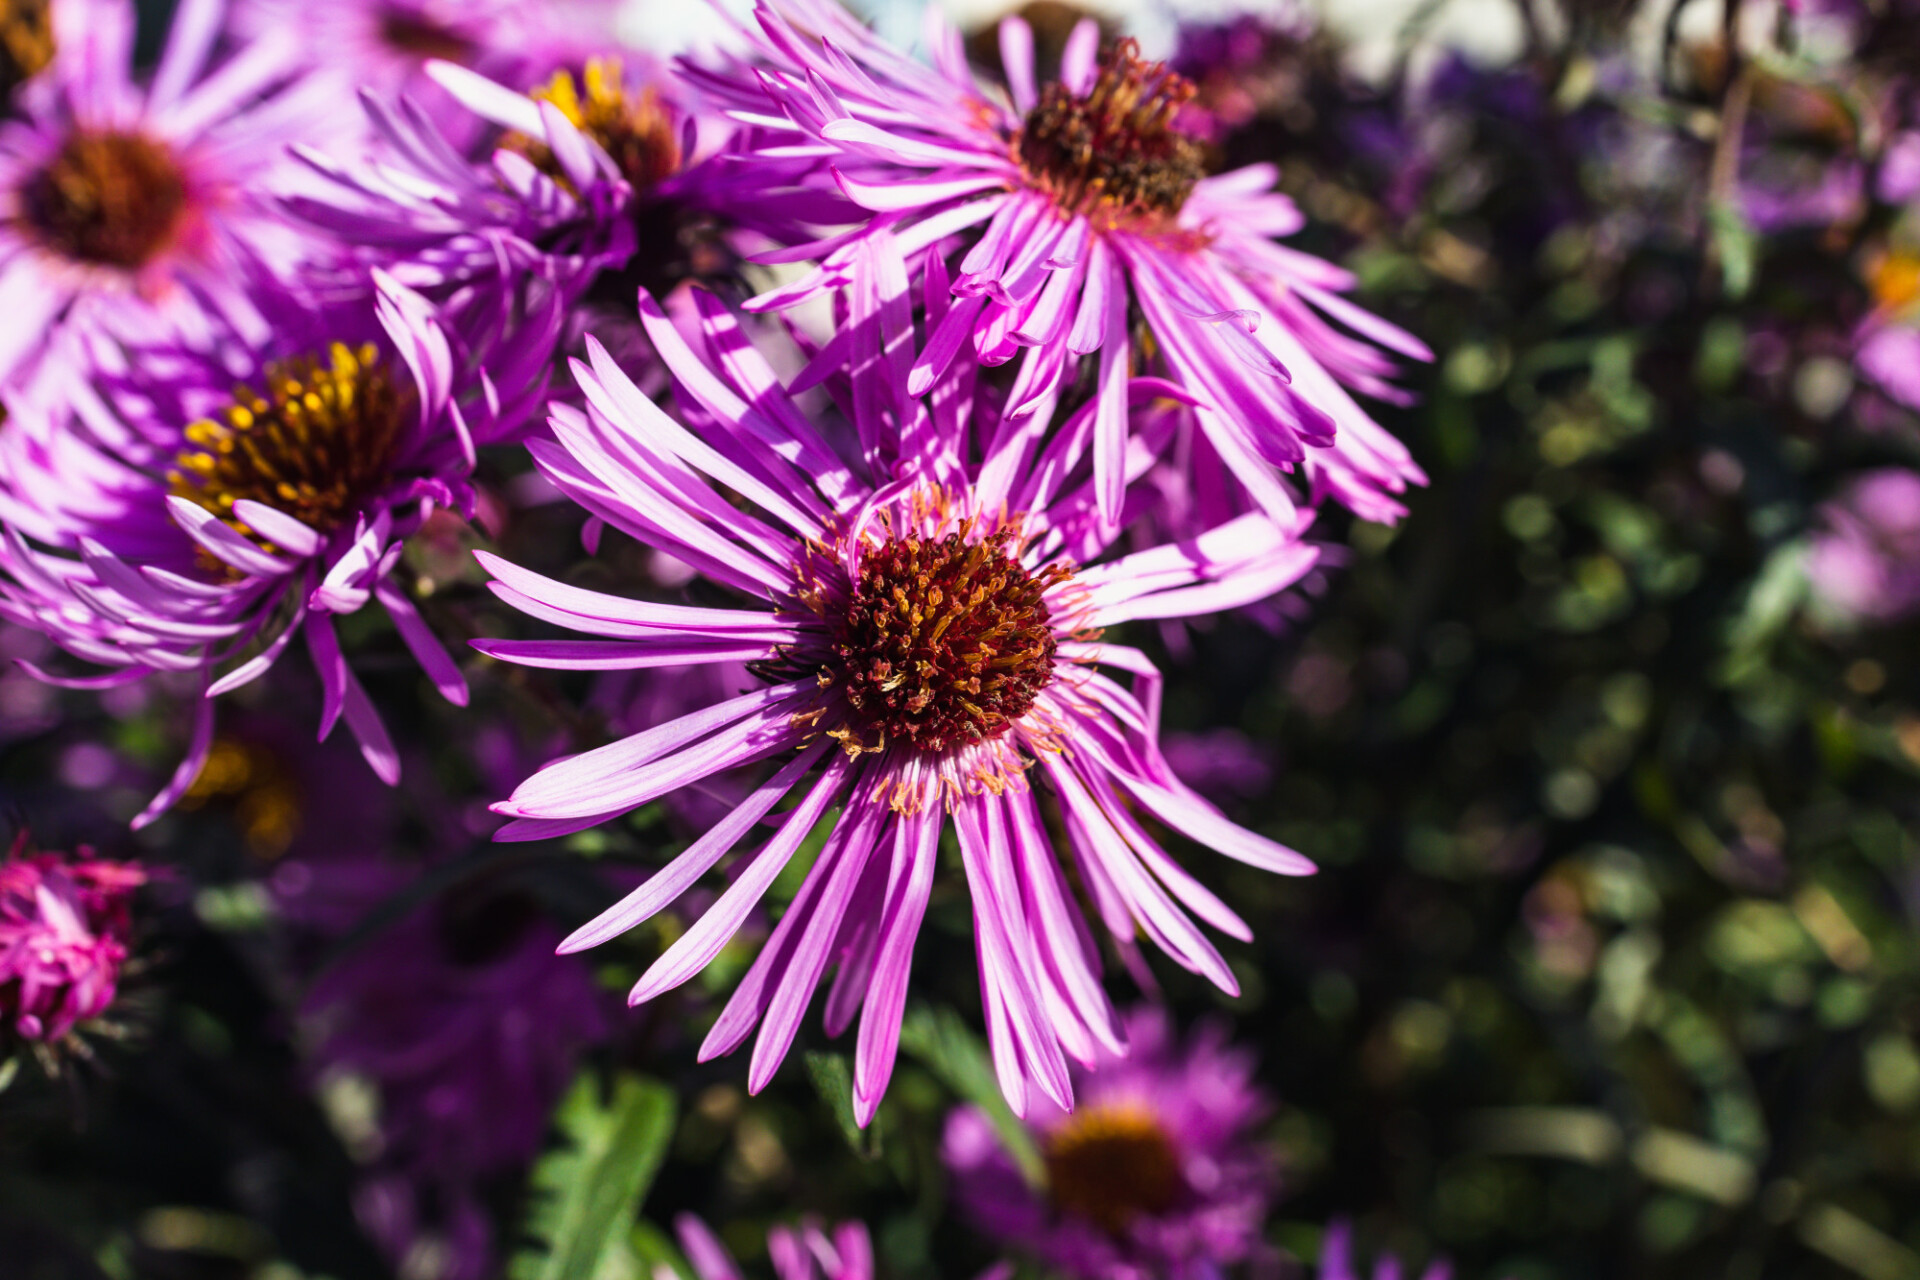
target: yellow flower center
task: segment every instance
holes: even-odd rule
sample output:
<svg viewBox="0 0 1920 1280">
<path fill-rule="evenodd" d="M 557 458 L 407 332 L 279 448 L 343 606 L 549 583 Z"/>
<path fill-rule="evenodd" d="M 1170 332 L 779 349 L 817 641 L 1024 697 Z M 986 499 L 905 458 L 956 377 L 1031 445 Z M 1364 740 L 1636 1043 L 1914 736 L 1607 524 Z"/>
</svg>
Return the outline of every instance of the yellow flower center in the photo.
<svg viewBox="0 0 1920 1280">
<path fill-rule="evenodd" d="M 335 342 L 325 363 L 317 356 L 300 357 L 268 365 L 262 391 L 238 386 L 223 421 L 203 420 L 189 426 L 185 434 L 192 447 L 179 452 L 168 478 L 175 494 L 193 500 L 263 546 L 269 545 L 233 513 L 236 499 L 250 499 L 273 507 L 324 534 L 346 522 L 389 478 L 402 430 L 415 401 L 411 390 L 397 383 L 370 343 L 355 350 Z"/>
<path fill-rule="evenodd" d="M 531 91 L 532 98 L 551 103 L 574 125 L 604 149 L 637 194 L 645 194 L 678 170 L 681 157 L 672 115 L 652 88 L 630 95 L 623 84 L 623 63 L 617 58 L 589 58 L 579 83 L 567 69 L 557 70 L 547 83 Z M 552 176 L 562 177 L 549 149 L 542 143 L 515 136 L 507 142 Z"/>
<path fill-rule="evenodd" d="M 5 0 L 0 6 L 0 94 L 10 95 L 13 89 L 36 74 L 52 60 L 54 48 L 48 0 Z"/>
<path fill-rule="evenodd" d="M 301 825 L 301 790 L 295 776 L 280 759 L 262 748 L 230 738 L 217 738 L 201 771 L 181 801 L 181 809 L 194 810 L 218 803 L 231 804 L 233 816 L 252 854 L 267 861 L 280 857 L 291 844 Z"/>
<path fill-rule="evenodd" d="M 1186 1188 L 1173 1142 L 1161 1123 L 1144 1105 L 1133 1103 L 1097 1103 L 1084 1105 L 1044 1138 L 1043 1154 L 1052 1202 L 1063 1213 L 1087 1219 L 1113 1235 L 1121 1235 L 1137 1216 L 1163 1213 L 1177 1202 Z"/>
</svg>

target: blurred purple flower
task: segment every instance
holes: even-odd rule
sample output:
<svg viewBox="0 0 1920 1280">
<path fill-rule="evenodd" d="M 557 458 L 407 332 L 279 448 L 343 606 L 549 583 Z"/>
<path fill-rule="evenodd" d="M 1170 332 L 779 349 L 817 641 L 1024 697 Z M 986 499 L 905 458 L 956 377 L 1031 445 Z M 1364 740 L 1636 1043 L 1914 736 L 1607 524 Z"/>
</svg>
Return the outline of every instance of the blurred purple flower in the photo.
<svg viewBox="0 0 1920 1280">
<path fill-rule="evenodd" d="M 1321 1265 L 1319 1280 L 1364 1280 L 1363 1273 L 1355 1264 L 1353 1257 L 1351 1224 L 1337 1220 L 1328 1226 L 1322 1248 Z M 1403 1266 L 1398 1259 L 1388 1254 L 1376 1258 L 1373 1273 L 1374 1280 L 1400 1280 Z M 1453 1270 L 1448 1263 L 1436 1259 L 1422 1274 L 1421 1280 L 1450 1280 Z"/>
<path fill-rule="evenodd" d="M 1224 1028 L 1206 1025 L 1180 1043 L 1163 1010 L 1142 1006 L 1127 1016 L 1128 1056 L 1073 1072 L 1079 1106 L 1070 1114 L 1042 1104 L 1028 1119 L 1046 1168 L 1046 1184 L 1036 1188 L 1023 1178 L 983 1111 L 967 1105 L 953 1111 L 947 1123 L 942 1151 L 963 1213 L 989 1235 L 1070 1275 L 1093 1280 L 1200 1280 L 1264 1252 L 1260 1230 L 1280 1187 L 1276 1157 L 1252 1132 L 1271 1110 L 1267 1097 L 1253 1082 L 1253 1056 L 1230 1046 Z"/>
<path fill-rule="evenodd" d="M 1274 775 L 1273 749 L 1228 726 L 1200 732 L 1167 734 L 1162 746 L 1169 768 L 1187 784 L 1217 803 L 1248 799 L 1260 795 L 1271 785 Z"/>
<path fill-rule="evenodd" d="M 830 1236 L 815 1222 L 803 1222 L 799 1229 L 776 1225 L 768 1234 L 768 1249 L 778 1280 L 875 1280 L 875 1268 L 871 1240 L 864 1225 L 853 1222 L 839 1224 Z M 741 1280 L 738 1265 L 706 1224 L 692 1214 L 678 1214 L 673 1226 L 696 1280 Z"/>
<path fill-rule="evenodd" d="M 53 7 L 57 51 L 51 64 L 14 95 L 16 118 L 0 126 L 0 335 L 0 386 L 16 389 L 99 361 L 103 341 L 201 340 L 226 327 L 259 341 L 270 326 L 249 292 L 263 276 L 295 267 L 308 250 L 268 201 L 289 143 L 310 136 L 326 116 L 316 85 L 296 79 L 295 47 L 284 37 L 253 41 L 210 68 L 224 0 L 184 0 L 152 81 L 142 87 L 130 78 L 135 8 L 125 0 L 69 0 Z"/>
<path fill-rule="evenodd" d="M 748 309 L 783 309 L 855 283 L 856 265 L 873 235 L 897 235 L 903 257 L 920 267 L 958 255 L 950 306 L 908 376 L 909 390 L 923 392 L 963 353 L 991 366 L 1022 358 L 1007 397 L 1008 430 L 1040 437 L 1084 358 L 1099 352 L 1092 453 L 1099 513 L 1112 524 L 1121 518 L 1130 368 L 1146 361 L 1129 314 L 1141 313 L 1167 375 L 1197 403 L 1198 420 L 1236 480 L 1275 520 L 1291 521 L 1297 498 L 1282 473 L 1304 471 L 1315 495 L 1329 494 L 1370 519 L 1393 519 L 1403 512 L 1394 495 L 1425 478 L 1405 448 L 1359 408 L 1347 388 L 1394 400 L 1392 353 L 1429 360 L 1426 346 L 1341 296 L 1355 284 L 1347 270 L 1274 241 L 1305 224 L 1267 164 L 1207 178 L 1200 141 L 1175 124 L 1194 87 L 1124 41 L 1101 62 L 1097 22 L 1086 18 L 1067 41 L 1060 82 L 1036 86 L 1032 28 L 1016 16 L 999 26 L 1006 94 L 975 79 L 959 36 L 928 9 L 934 66 L 922 65 L 882 42 L 829 0 L 794 0 L 758 7 L 757 61 L 716 72 L 688 69 L 688 79 L 747 123 L 766 128 L 767 146 L 742 151 L 740 166 L 817 156 L 807 188 L 843 192 L 863 224 L 761 258 L 768 262 L 819 261 L 811 271 L 754 299 Z M 956 235 L 985 226 L 962 255 Z"/>
<path fill-rule="evenodd" d="M 597 345 L 573 368 L 587 411 L 555 406 L 555 441 L 530 444 L 542 473 L 593 515 L 763 606 L 758 609 L 695 608 L 583 591 L 483 554 L 496 594 L 519 609 L 596 639 L 474 641 L 497 659 L 581 671 L 743 662 L 765 683 L 746 693 L 540 770 L 495 809 L 512 818 L 500 838 L 535 839 L 581 830 L 728 769 L 778 760 L 774 776 L 646 885 L 567 939 L 568 951 L 597 945 L 653 916 L 694 885 L 796 787 L 805 793 L 715 906 L 643 975 L 629 999 L 636 1004 L 687 981 L 711 961 L 832 804 L 845 806 L 796 898 L 706 1040 L 702 1059 L 736 1049 L 764 1019 L 749 1071 L 749 1088 L 763 1089 L 788 1050 L 826 965 L 838 959 L 825 1025 L 836 1036 L 864 1009 L 854 1061 L 855 1113 L 870 1120 L 892 1073 L 912 954 L 950 812 L 973 902 L 989 1034 L 1002 1086 L 1018 1111 L 1032 1088 L 1071 1106 L 1065 1058 L 1120 1050 L 1119 1029 L 1028 775 L 1043 776 L 1060 799 L 1072 858 L 1105 923 L 1123 940 L 1142 930 L 1180 964 L 1232 992 L 1233 973 L 1187 912 L 1240 939 L 1248 926 L 1165 853 L 1133 808 L 1224 854 L 1283 875 L 1312 870 L 1306 858 L 1230 823 L 1169 771 L 1156 743 L 1159 675 L 1139 651 L 1095 639 L 1098 629 L 1127 620 L 1193 616 L 1271 596 L 1307 572 L 1318 553 L 1256 514 L 1195 538 L 1082 568 L 1109 544 L 1081 453 L 1094 410 L 1086 407 L 1036 461 L 972 394 L 971 364 L 921 403 L 905 387 L 912 351 L 904 265 L 883 236 L 865 241 L 856 273 L 872 309 L 850 317 L 860 359 L 831 385 L 853 419 L 823 427 L 808 419 L 718 300 L 695 290 L 698 352 L 651 298 L 642 298 L 642 323 L 673 377 L 686 426 L 658 410 Z M 968 426 L 997 443 L 976 465 L 962 458 Z M 1097 668 L 1133 674 L 1131 692 Z M 945 288 L 928 291 L 937 326 Z"/>
<path fill-rule="evenodd" d="M 437 117 L 452 104 L 423 72 L 429 60 L 449 61 L 524 88 L 587 49 L 610 42 L 617 4 L 612 0 L 340 0 L 320 5 L 301 0 L 236 0 L 233 22 L 235 29 L 249 36 L 293 35 L 310 66 L 342 98 L 364 88 L 389 99 L 403 93 L 421 102 Z"/>
<path fill-rule="evenodd" d="M 84 845 L 70 855 L 56 852 L 26 853 L 27 836 L 23 831 L 0 864 L 0 1051 L 23 1039 L 52 1047 L 67 1041 L 77 1027 L 103 1015 L 114 1001 L 121 970 L 127 959 L 131 928 L 130 900 L 134 890 L 148 881 L 148 873 L 138 864 L 97 859 Z"/>
<path fill-rule="evenodd" d="M 1880 622 L 1897 620 L 1920 610 L 1920 474 L 1898 467 L 1863 473 L 1822 508 L 1820 528 L 1814 533 L 1805 561 L 1810 588 L 1817 600 L 1844 618 Z"/>
<path fill-rule="evenodd" d="M 69 415 L 17 416 L 0 439 L 0 515 L 8 535 L 0 550 L 0 615 L 44 632 L 77 658 L 109 668 L 103 675 L 49 679 L 97 689 L 161 671 L 196 672 L 202 684 L 188 750 L 176 774 L 135 823 L 143 826 L 174 802 L 193 781 L 213 740 L 212 698 L 248 683 L 269 669 L 296 635 L 304 635 L 325 689 L 322 736 L 343 716 L 376 773 L 391 783 L 400 764 L 380 717 L 343 657 L 333 621 L 377 599 L 426 673 L 450 700 L 465 704 L 465 680 L 393 576 L 405 538 L 436 508 L 467 509 L 476 448 L 520 420 L 545 383 L 548 356 L 534 342 L 519 350 L 496 334 L 450 333 L 424 299 L 382 276 L 372 303 L 312 316 L 287 299 L 274 306 L 279 328 L 262 348 L 208 352 L 153 347 L 137 353 L 138 377 L 103 380 L 103 395 L 77 384 Z M 476 354 L 495 355 L 492 378 L 475 366 Z"/>
</svg>

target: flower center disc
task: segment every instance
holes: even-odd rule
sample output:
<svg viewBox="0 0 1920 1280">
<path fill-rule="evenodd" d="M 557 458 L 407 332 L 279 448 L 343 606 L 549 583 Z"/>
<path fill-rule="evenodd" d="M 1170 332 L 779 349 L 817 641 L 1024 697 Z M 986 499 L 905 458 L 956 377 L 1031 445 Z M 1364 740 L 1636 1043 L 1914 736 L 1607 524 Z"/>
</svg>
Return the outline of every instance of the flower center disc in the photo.
<svg viewBox="0 0 1920 1280">
<path fill-rule="evenodd" d="M 1179 109 L 1196 95 L 1195 85 L 1160 63 L 1144 63 L 1138 56 L 1138 43 L 1128 38 L 1114 47 L 1087 96 L 1077 97 L 1057 81 L 1046 86 L 1013 142 L 1013 155 L 1034 185 L 1050 193 L 1061 208 L 1073 213 L 1164 224 L 1176 217 L 1205 171 L 1203 143 L 1172 126 Z"/>
<path fill-rule="evenodd" d="M 475 50 L 471 40 L 423 13 L 397 8 L 383 10 L 379 18 L 379 32 L 382 42 L 393 50 L 423 59 L 435 58 L 460 63 L 470 60 Z"/>
<path fill-rule="evenodd" d="M 1147 1110 L 1135 1105 L 1095 1105 L 1082 1107 L 1046 1138 L 1043 1151 L 1052 1201 L 1060 1210 L 1092 1221 L 1111 1234 L 1120 1235 L 1136 1216 L 1163 1213 L 1177 1202 L 1184 1188 L 1177 1154 L 1165 1130 Z"/>
<path fill-rule="evenodd" d="M 832 630 L 832 661 L 821 671 L 821 683 L 839 685 L 854 720 L 844 731 L 849 748 L 876 750 L 895 741 L 932 753 L 997 737 L 1025 713 L 1052 678 L 1056 644 L 1043 594 L 1069 574 L 1058 565 L 1031 573 L 1009 553 L 1014 536 L 1008 530 L 968 543 L 964 530 L 937 540 L 894 538 L 865 552 L 847 611 Z"/>
<path fill-rule="evenodd" d="M 193 447 L 176 455 L 176 470 L 168 475 L 174 492 L 210 510 L 240 532 L 266 543 L 233 514 L 236 499 L 249 499 L 271 506 L 325 534 L 355 515 L 365 498 L 387 481 L 413 395 L 397 384 L 370 344 L 354 350 L 336 342 L 326 365 L 317 357 L 300 357 L 267 366 L 264 395 L 242 385 L 222 423 L 207 419 L 188 426 L 185 434 Z"/>
<path fill-rule="evenodd" d="M 580 84 L 564 69 L 555 72 L 547 83 L 534 89 L 529 96 L 552 103 L 570 122 L 597 142 L 608 154 L 637 195 L 644 195 L 678 170 L 681 158 L 678 138 L 671 114 L 651 87 L 631 96 L 624 87 L 622 62 L 616 58 L 591 58 L 586 63 Z M 516 137 L 510 143 L 551 176 L 560 177 L 558 166 L 544 144 Z"/>
<path fill-rule="evenodd" d="M 45 167 L 29 177 L 20 192 L 23 215 L 48 245 L 70 258 L 130 269 L 140 267 L 157 255 L 175 236 L 187 204 L 186 182 L 170 149 L 137 133 L 75 130 Z"/>
</svg>

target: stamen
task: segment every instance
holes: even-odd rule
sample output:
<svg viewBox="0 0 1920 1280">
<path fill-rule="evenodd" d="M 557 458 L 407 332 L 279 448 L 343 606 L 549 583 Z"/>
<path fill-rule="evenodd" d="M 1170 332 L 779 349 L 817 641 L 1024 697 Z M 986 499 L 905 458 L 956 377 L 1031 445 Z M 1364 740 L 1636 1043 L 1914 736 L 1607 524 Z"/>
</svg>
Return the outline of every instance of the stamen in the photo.
<svg viewBox="0 0 1920 1280">
<path fill-rule="evenodd" d="M 186 182 L 173 153 L 163 144 L 135 132 L 73 130 L 48 165 L 29 177 L 19 192 L 23 217 L 44 243 L 69 258 L 130 269 L 147 264 L 174 240 L 187 207 Z"/>
<path fill-rule="evenodd" d="M 929 754 L 1001 737 L 1032 707 L 1040 692 L 1053 681 L 1057 646 L 1045 596 L 1071 576 L 1060 564 L 1030 572 L 1018 559 L 1018 533 L 1011 527 L 976 540 L 970 521 L 942 537 L 897 536 L 864 549 L 854 582 L 835 588 L 828 579 L 826 550 L 803 561 L 794 599 L 827 625 L 825 652 L 787 654 L 762 673 L 770 678 L 798 678 L 810 672 L 820 688 L 839 691 L 845 722 L 823 728 L 852 754 L 896 745 Z"/>
<path fill-rule="evenodd" d="M 345 523 L 388 481 L 402 430 L 414 403 L 411 391 L 397 384 L 371 343 L 354 350 L 336 342 L 329 350 L 330 364 L 317 357 L 300 357 L 267 366 L 264 395 L 244 385 L 236 389 L 224 423 L 205 420 L 190 425 L 185 434 L 194 447 L 180 452 L 169 478 L 174 493 L 196 502 L 263 546 L 272 547 L 234 515 L 233 502 L 244 497 L 271 506 L 325 534 Z"/>
<path fill-rule="evenodd" d="M 1114 1235 L 1121 1235 L 1138 1215 L 1163 1213 L 1178 1201 L 1185 1188 L 1177 1154 L 1169 1135 L 1156 1117 L 1142 1104 L 1085 1104 L 1045 1137 L 1043 1151 L 1052 1202 L 1063 1212 L 1087 1219 Z"/>
<path fill-rule="evenodd" d="M 1047 85 L 1012 142 L 1013 155 L 1035 187 L 1047 191 L 1064 211 L 1096 218 L 1106 225 L 1133 221 L 1159 230 L 1171 224 L 1205 171 L 1203 142 L 1173 128 L 1180 108 L 1195 96 L 1195 85 L 1161 64 L 1140 61 L 1137 42 L 1127 38 L 1114 47 L 1087 96 L 1078 98 L 1058 82 Z"/>
</svg>

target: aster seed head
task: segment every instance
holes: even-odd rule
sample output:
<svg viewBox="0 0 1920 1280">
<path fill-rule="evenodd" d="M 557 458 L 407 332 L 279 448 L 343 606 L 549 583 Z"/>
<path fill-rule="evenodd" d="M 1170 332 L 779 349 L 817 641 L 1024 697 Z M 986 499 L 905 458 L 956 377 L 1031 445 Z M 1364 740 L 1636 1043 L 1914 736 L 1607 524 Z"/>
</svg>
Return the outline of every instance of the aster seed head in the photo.
<svg viewBox="0 0 1920 1280">
<path fill-rule="evenodd" d="M 162 252 L 176 238 L 188 207 L 187 184 L 176 157 L 167 145 L 134 131 L 74 129 L 46 165 L 29 176 L 19 192 L 22 217 L 42 242 L 68 258 L 128 269 L 138 269 Z"/>
<path fill-rule="evenodd" d="M 939 538 L 893 537 L 865 550 L 845 608 L 829 611 L 829 653 L 817 672 L 820 685 L 840 690 L 849 722 L 834 732 L 851 751 L 878 750 L 892 743 L 928 753 L 998 738 L 1026 713 L 1053 677 L 1057 644 L 1044 595 L 1071 574 L 1060 564 L 1029 571 L 1017 558 L 1017 534 L 1009 528 L 975 540 L 969 523 Z"/>
<path fill-rule="evenodd" d="M 1090 1220 L 1111 1234 L 1120 1235 L 1137 1216 L 1162 1213 L 1176 1205 L 1185 1187 L 1175 1147 L 1163 1124 L 1145 1107 L 1137 1104 L 1094 1104 L 1082 1106 L 1044 1139 L 1043 1152 L 1052 1202 L 1063 1212 Z"/>
<path fill-rule="evenodd" d="M 190 425 L 185 433 L 190 446 L 176 455 L 176 469 L 168 475 L 174 493 L 207 508 L 239 532 L 263 541 L 234 514 L 234 501 L 245 498 L 270 505 L 325 534 L 349 520 L 388 479 L 414 394 L 398 382 L 371 343 L 353 349 L 335 342 L 325 362 L 313 355 L 268 364 L 261 392 L 242 384 L 221 421 L 203 420 Z"/>
<path fill-rule="evenodd" d="M 1114 46 L 1088 94 L 1078 97 L 1059 82 L 1047 84 L 1013 141 L 1013 154 L 1032 184 L 1050 193 L 1062 209 L 1109 223 L 1131 222 L 1157 227 L 1172 223 L 1205 171 L 1203 142 L 1173 127 L 1179 109 L 1196 95 L 1194 84 L 1161 64 L 1141 61 L 1136 40 L 1126 39 Z"/>
</svg>

